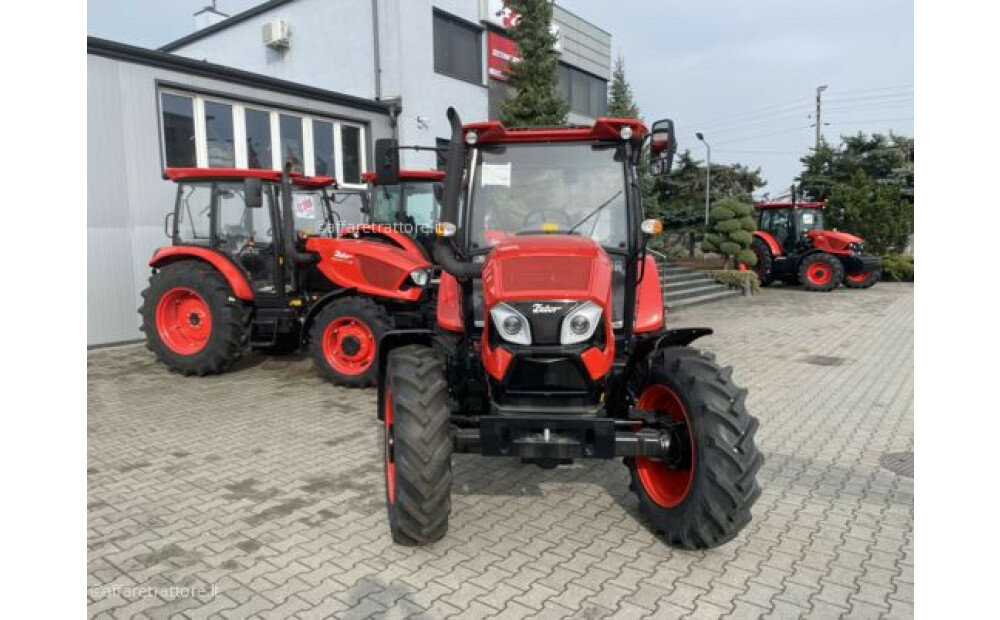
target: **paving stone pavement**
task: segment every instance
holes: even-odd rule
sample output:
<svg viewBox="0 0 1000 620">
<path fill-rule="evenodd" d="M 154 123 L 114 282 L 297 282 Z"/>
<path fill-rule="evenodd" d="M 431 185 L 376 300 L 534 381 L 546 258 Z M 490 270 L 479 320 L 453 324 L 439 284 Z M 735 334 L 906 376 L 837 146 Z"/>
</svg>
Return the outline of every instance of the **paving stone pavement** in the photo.
<svg viewBox="0 0 1000 620">
<path fill-rule="evenodd" d="M 668 319 L 675 326 L 711 325 L 717 333 L 700 343 L 735 368 L 734 379 L 751 389 L 747 407 L 762 421 L 757 440 L 767 459 L 758 477 L 763 491 L 749 526 L 731 543 L 703 553 L 672 550 L 646 530 L 620 461 L 587 461 L 549 471 L 504 460 L 456 454 L 450 532 L 430 548 L 401 548 L 390 543 L 384 503 L 379 426 L 374 417 L 374 391 L 338 389 L 321 380 L 305 355 L 277 358 L 252 355 L 234 371 L 220 377 L 186 378 L 167 372 L 141 345 L 90 351 L 88 361 L 88 612 L 100 618 L 488 618 L 910 618 L 913 614 L 913 480 L 879 467 L 883 454 L 913 450 L 913 285 L 883 283 L 870 290 L 815 294 L 775 285 L 752 299 L 737 298 L 680 311 Z"/>
</svg>

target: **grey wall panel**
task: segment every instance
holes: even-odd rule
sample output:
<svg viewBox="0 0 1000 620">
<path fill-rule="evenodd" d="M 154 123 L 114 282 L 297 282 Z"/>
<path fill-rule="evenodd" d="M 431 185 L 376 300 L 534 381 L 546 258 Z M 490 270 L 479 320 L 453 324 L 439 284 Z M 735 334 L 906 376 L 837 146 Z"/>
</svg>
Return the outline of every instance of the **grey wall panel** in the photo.
<svg viewBox="0 0 1000 620">
<path fill-rule="evenodd" d="M 611 34 L 556 5 L 553 12 L 553 22 L 559 26 L 562 51 L 561 58 L 565 62 L 604 79 L 609 79 L 611 72 Z"/>
</svg>

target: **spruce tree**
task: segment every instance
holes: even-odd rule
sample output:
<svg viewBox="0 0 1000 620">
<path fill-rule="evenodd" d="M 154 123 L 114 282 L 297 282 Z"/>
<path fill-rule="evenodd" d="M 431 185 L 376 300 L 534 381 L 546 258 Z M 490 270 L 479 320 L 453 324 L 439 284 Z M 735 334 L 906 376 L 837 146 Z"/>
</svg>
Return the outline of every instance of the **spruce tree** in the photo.
<svg viewBox="0 0 1000 620">
<path fill-rule="evenodd" d="M 635 102 L 631 88 L 626 78 L 623 58 L 620 54 L 616 60 L 610 87 L 610 94 L 607 109 L 607 115 L 612 117 L 633 118 L 640 118 L 640 109 Z"/>
<path fill-rule="evenodd" d="M 508 0 L 507 6 L 521 17 L 510 31 L 511 38 L 517 43 L 520 61 L 511 64 L 507 81 L 516 91 L 516 96 L 502 103 L 500 110 L 501 120 L 508 126 L 558 125 L 566 123 L 569 106 L 560 93 L 557 74 L 558 56 L 553 48 L 557 39 L 549 30 L 552 17 L 552 6 L 548 0 Z"/>
</svg>

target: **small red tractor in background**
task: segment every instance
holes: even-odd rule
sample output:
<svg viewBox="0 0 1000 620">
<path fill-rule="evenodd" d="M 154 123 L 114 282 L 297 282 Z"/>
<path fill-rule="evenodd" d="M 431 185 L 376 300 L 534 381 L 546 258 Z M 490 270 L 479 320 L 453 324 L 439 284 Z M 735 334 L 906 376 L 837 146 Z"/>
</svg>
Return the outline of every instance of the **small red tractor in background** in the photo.
<svg viewBox="0 0 1000 620">
<path fill-rule="evenodd" d="M 164 175 L 179 184 L 174 211 L 168 215 L 164 225 L 173 245 L 158 249 L 149 263 L 153 270 L 140 312 L 148 346 L 166 365 L 182 373 L 201 375 L 226 371 L 248 347 L 275 354 L 289 353 L 308 343 L 318 368 L 335 382 L 350 386 L 368 386 L 375 380 L 377 343 L 390 330 L 424 324 L 433 266 L 414 242 L 403 234 L 385 230 L 371 236 L 349 228 L 343 230 L 335 206 L 343 197 L 330 195 L 336 181 L 328 177 L 306 177 L 292 173 L 266 170 L 169 168 Z M 362 200 L 366 196 L 356 193 L 351 199 Z"/>
<path fill-rule="evenodd" d="M 453 451 L 514 458 L 549 469 L 582 458 L 623 458 L 642 512 L 670 545 L 690 549 L 710 548 L 730 540 L 751 520 L 750 508 L 761 493 L 755 477 L 764 459 L 753 443 L 758 423 L 745 409 L 747 391 L 734 385 L 731 369 L 719 367 L 712 356 L 688 345 L 713 331 L 706 328 L 667 329 L 656 264 L 646 250 L 648 237 L 663 230 L 660 221 L 643 219 L 638 169 L 645 152 L 655 153 L 657 170 L 667 172 L 674 149 L 673 123 L 654 123 L 651 140 L 644 125 L 636 119 L 598 118 L 593 126 L 513 129 L 494 121 L 463 126 L 453 108 L 448 110 L 451 132 L 441 213 L 433 257 L 442 270 L 434 328 L 392 331 L 380 340 L 377 417 L 384 422 L 384 456 L 388 517 L 393 541 L 407 545 L 430 544 L 446 535 L 451 505 Z"/>
<path fill-rule="evenodd" d="M 880 279 L 881 271 L 878 257 L 864 252 L 864 241 L 857 236 L 824 228 L 823 213 L 824 202 L 792 202 L 755 203 L 758 225 L 751 248 L 757 257 L 757 264 L 753 267 L 763 287 L 777 280 L 790 284 L 800 284 L 809 291 L 831 291 L 842 283 L 849 288 L 870 288 Z"/>
</svg>

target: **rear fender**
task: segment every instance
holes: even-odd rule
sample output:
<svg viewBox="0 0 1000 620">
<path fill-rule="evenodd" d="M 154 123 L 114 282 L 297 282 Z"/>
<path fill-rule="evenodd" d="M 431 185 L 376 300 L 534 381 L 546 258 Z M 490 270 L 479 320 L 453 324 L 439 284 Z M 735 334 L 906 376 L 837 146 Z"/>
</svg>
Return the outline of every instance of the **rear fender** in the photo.
<svg viewBox="0 0 1000 620">
<path fill-rule="evenodd" d="M 770 233 L 763 231 L 754 231 L 753 233 L 754 237 L 762 240 L 768 247 L 773 257 L 781 256 L 783 253 L 781 246 Z"/>
<path fill-rule="evenodd" d="M 209 263 L 222 274 L 227 281 L 235 296 L 241 300 L 250 301 L 254 299 L 253 291 L 246 273 L 230 257 L 220 251 L 198 246 L 180 246 L 160 247 L 154 254 L 149 263 L 151 267 L 158 269 L 170 264 L 183 260 L 197 260 Z"/>
<path fill-rule="evenodd" d="M 398 330 L 385 333 L 379 341 L 377 348 L 377 420 L 384 420 L 385 392 L 385 381 L 388 357 L 393 349 L 412 344 L 421 344 L 429 346 L 433 346 L 434 336 L 433 330 L 423 329 Z"/>
</svg>

